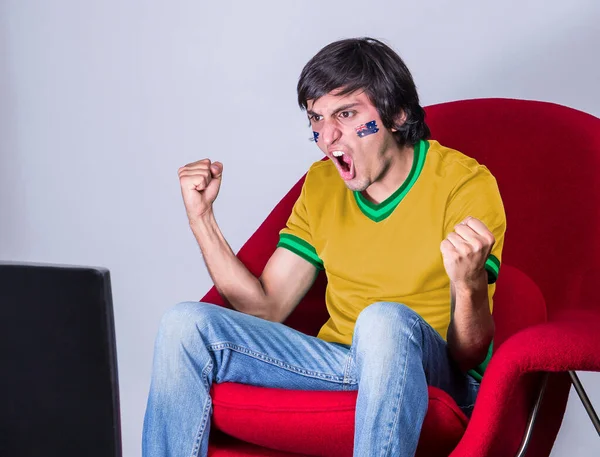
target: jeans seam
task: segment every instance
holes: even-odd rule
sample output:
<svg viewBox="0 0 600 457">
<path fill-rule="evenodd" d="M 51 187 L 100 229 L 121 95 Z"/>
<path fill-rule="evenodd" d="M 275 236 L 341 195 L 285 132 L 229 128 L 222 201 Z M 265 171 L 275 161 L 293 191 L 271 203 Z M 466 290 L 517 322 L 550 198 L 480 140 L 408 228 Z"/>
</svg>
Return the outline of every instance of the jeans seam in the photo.
<svg viewBox="0 0 600 457">
<path fill-rule="evenodd" d="M 344 370 L 344 383 L 343 390 L 350 390 L 350 384 L 357 384 L 357 380 L 351 378 L 349 374 L 354 355 L 354 346 L 352 346 L 348 353 L 346 362 Z"/>
<path fill-rule="evenodd" d="M 247 355 L 256 359 L 261 360 L 272 365 L 277 366 L 298 374 L 344 384 L 344 377 L 336 376 L 323 373 L 294 366 L 282 361 L 269 356 L 229 342 L 220 342 L 208 345 L 207 348 L 210 351 L 215 351 L 224 349 L 228 349 Z"/>
<path fill-rule="evenodd" d="M 392 438 L 393 431 L 398 419 L 402 404 L 396 404 L 396 411 L 386 446 L 384 449 L 385 455 L 390 455 L 391 450 L 390 445 Z M 408 363 L 408 357 L 409 351 L 407 351 L 407 357 L 405 357 L 402 378 L 402 385 L 398 396 L 398 400 L 401 401 L 406 383 L 406 375 Z M 414 327 L 419 323 L 419 319 L 415 319 L 411 327 L 407 340 L 408 343 L 413 335 Z M 387 452 L 385 452 L 387 448 Z"/>
<path fill-rule="evenodd" d="M 197 433 L 196 441 L 195 441 L 191 456 L 193 457 L 197 457 L 200 449 L 200 444 L 204 433 L 206 429 L 206 425 L 208 421 L 210 414 L 211 398 L 209 393 L 210 389 L 209 384 L 207 378 L 207 372 L 211 370 L 213 365 L 211 360 L 209 360 L 202 371 L 202 379 L 204 384 L 207 389 L 208 394 L 203 411 L 202 420 Z"/>
</svg>

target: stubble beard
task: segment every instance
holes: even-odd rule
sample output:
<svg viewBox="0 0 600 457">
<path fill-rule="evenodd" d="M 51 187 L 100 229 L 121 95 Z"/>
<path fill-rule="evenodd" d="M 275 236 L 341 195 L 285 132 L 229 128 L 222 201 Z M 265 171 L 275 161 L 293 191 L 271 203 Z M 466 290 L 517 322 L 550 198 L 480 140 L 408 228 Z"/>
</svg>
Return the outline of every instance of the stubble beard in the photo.
<svg viewBox="0 0 600 457">
<path fill-rule="evenodd" d="M 361 179 L 356 177 L 350 181 L 345 181 L 345 184 L 348 189 L 354 192 L 362 192 L 366 190 L 369 186 L 371 184 L 365 179 Z"/>
</svg>

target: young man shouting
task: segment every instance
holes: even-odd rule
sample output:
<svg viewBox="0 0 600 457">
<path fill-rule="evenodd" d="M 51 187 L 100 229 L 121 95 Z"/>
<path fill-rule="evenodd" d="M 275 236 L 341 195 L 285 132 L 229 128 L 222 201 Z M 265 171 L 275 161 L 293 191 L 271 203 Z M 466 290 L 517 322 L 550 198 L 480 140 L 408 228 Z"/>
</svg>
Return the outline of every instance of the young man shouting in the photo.
<svg viewBox="0 0 600 457">
<path fill-rule="evenodd" d="M 195 302 L 180 303 L 165 314 L 157 337 L 153 373 L 144 426 L 143 449 L 144 457 L 207 456 L 212 405 L 209 393 L 212 383 L 235 382 L 268 387 L 308 390 L 357 390 L 354 456 L 414 456 L 428 403 L 428 385 L 444 389 L 469 415 L 477 395 L 480 377 L 493 340 L 492 297 L 499 269 L 506 225 L 505 215 L 496 180 L 484 165 L 429 138 L 429 132 L 410 71 L 395 52 L 378 40 L 365 38 L 338 41 L 325 47 L 305 65 L 298 84 L 298 102 L 308 115 L 316 144 L 330 160 L 316 162 L 308 172 L 302 191 L 280 236 L 279 244 L 259 278 L 253 276 L 233 254 L 214 219 L 213 204 L 220 188 L 223 164 L 206 159 L 179 168 L 179 176 L 186 213 L 216 287 L 236 310 Z M 281 324 L 304 296 L 322 268 L 328 280 L 326 303 L 330 318 L 314 338 Z"/>
</svg>

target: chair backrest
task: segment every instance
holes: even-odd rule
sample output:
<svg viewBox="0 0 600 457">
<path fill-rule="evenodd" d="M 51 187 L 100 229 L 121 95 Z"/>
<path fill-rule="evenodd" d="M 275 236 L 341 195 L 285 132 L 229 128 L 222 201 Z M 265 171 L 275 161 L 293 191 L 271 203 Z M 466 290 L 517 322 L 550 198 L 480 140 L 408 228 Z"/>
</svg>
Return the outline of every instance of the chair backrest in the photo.
<svg viewBox="0 0 600 457">
<path fill-rule="evenodd" d="M 600 191 L 594 174 L 600 170 L 600 119 L 563 106 L 548 103 L 507 99 L 479 99 L 446 103 L 426 108 L 427 118 L 433 137 L 442 144 L 459 150 L 487 166 L 497 179 L 507 214 L 507 231 L 502 263 L 514 265 L 518 270 L 510 271 L 504 281 L 502 268 L 499 277 L 495 303 L 503 309 L 496 317 L 500 342 L 527 323 L 531 324 L 545 317 L 543 306 L 534 292 L 530 294 L 534 302 L 530 317 L 519 322 L 511 318 L 523 312 L 516 307 L 514 286 L 528 282 L 519 271 L 524 272 L 538 284 L 550 309 L 559 309 L 573 303 L 584 306 L 576 300 L 591 296 L 590 280 L 592 274 L 600 272 L 594 260 L 600 257 L 599 217 Z M 284 226 L 301 189 L 303 177 L 281 201 L 238 253 L 238 257 L 255 275 L 259 275 L 277 244 L 279 230 Z M 327 318 L 324 302 L 326 280 L 322 272 L 315 284 L 286 322 L 290 326 L 314 336 Z M 201 300 L 223 305 L 223 301 L 214 288 Z"/>
<path fill-rule="evenodd" d="M 121 457 L 121 438 L 117 366 L 111 288 L 108 270 L 99 268 L 15 263 L 0 263 L 0 357 L 1 363 L 0 390 L 3 395 L 0 410 L 0 455 L 26 457 L 40 456 L 55 457 Z"/>
<path fill-rule="evenodd" d="M 547 317 L 546 304 L 540 289 L 529 277 L 518 269 L 504 262 L 501 274 L 498 278 L 494 300 L 494 307 L 493 312 L 495 327 L 494 343 L 493 347 L 494 352 L 513 334 L 527 327 L 546 321 Z"/>
<path fill-rule="evenodd" d="M 428 107 L 426 120 L 435 139 L 472 157 L 488 167 L 497 180 L 507 213 L 507 229 L 502 262 L 515 266 L 532 278 L 542 291 L 550 314 L 566 307 L 598 307 L 598 301 L 584 302 L 594 284 L 589 279 L 598 277 L 600 252 L 600 182 L 597 177 L 600 170 L 600 119 L 573 109 L 552 103 L 507 99 L 477 99 L 445 103 Z"/>
</svg>

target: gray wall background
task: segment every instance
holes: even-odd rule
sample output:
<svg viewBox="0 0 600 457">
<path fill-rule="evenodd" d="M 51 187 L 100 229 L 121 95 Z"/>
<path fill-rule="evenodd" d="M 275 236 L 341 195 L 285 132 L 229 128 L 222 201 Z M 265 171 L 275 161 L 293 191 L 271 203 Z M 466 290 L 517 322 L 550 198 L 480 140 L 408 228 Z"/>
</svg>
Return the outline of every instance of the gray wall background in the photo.
<svg viewBox="0 0 600 457">
<path fill-rule="evenodd" d="M 554 101 L 600 116 L 600 62 L 598 58 L 600 7 L 598 0 L 481 2 L 477 1 L 259 1 L 156 1 L 0 0 L 0 259 L 107 266 L 112 274 L 117 333 L 125 456 L 139 455 L 143 414 L 149 382 L 153 341 L 160 315 L 178 301 L 199 299 L 212 285 L 187 223 L 178 187 L 177 168 L 206 156 L 224 163 L 224 181 L 216 207 L 217 218 L 232 248 L 237 251 L 288 189 L 320 155 L 295 100 L 295 84 L 305 62 L 324 45 L 339 38 L 368 35 L 385 40 L 399 52 L 413 72 L 424 105 L 458 99 L 499 96 Z M 552 456 L 599 456 L 600 442 L 577 399 L 572 397 Z M 581 374 L 595 404 L 600 406 L 600 374 Z"/>
</svg>

